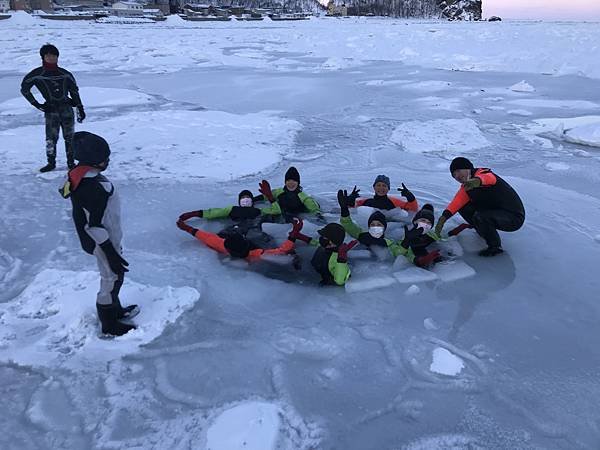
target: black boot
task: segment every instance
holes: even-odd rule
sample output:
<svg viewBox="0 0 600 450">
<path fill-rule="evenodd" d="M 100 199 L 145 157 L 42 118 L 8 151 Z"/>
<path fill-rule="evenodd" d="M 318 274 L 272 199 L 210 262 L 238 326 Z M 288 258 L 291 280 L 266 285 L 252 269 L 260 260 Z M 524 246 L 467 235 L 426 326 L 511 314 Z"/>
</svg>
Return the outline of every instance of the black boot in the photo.
<svg viewBox="0 0 600 450">
<path fill-rule="evenodd" d="M 72 157 L 69 158 L 68 156 L 67 161 L 67 166 L 69 170 L 71 170 L 77 165 Z"/>
<path fill-rule="evenodd" d="M 131 330 L 137 327 L 131 324 L 126 324 L 119 321 L 118 314 L 119 313 L 117 305 L 113 304 L 109 305 L 104 305 L 96 304 L 98 316 L 102 326 L 102 333 L 118 336 L 124 335 Z"/>
<path fill-rule="evenodd" d="M 492 257 L 497 255 L 503 253 L 503 249 L 499 247 L 489 247 L 479 252 L 479 255 L 485 257 Z"/>
<path fill-rule="evenodd" d="M 119 319 L 131 319 L 140 313 L 140 308 L 136 305 L 130 305 L 123 307 L 122 306 L 119 299 L 117 297 L 116 302 L 117 312 L 118 310 L 117 317 Z"/>
<path fill-rule="evenodd" d="M 43 167 L 38 170 L 42 173 L 43 173 L 51 171 L 55 169 L 56 168 L 56 164 L 54 159 L 48 159 L 48 163 Z"/>
</svg>

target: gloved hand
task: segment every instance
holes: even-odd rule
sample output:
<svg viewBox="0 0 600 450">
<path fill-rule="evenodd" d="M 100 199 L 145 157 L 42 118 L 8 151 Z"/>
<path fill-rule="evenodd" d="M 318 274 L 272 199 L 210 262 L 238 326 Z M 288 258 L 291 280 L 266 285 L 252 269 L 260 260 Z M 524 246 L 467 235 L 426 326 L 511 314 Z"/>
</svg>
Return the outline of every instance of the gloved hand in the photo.
<svg viewBox="0 0 600 450">
<path fill-rule="evenodd" d="M 311 238 L 301 233 L 303 226 L 303 221 L 300 219 L 294 219 L 292 229 L 288 235 L 288 240 L 294 242 L 298 239 L 308 244 L 311 240 Z"/>
<path fill-rule="evenodd" d="M 435 250 L 435 251 L 430 252 L 426 255 L 419 257 L 415 258 L 414 262 L 417 266 L 422 268 L 430 266 L 431 264 L 440 258 L 441 258 L 441 255 L 439 250 Z"/>
<path fill-rule="evenodd" d="M 198 211 L 194 211 L 186 212 L 180 215 L 179 218 L 180 221 L 185 221 L 191 218 L 198 217 L 203 217 L 203 210 L 196 210 Z"/>
<path fill-rule="evenodd" d="M 118 254 L 113 245 L 108 238 L 106 241 L 100 244 L 100 248 L 104 253 L 106 257 L 111 270 L 116 274 L 120 275 L 128 271 L 127 266 L 130 264 Z"/>
<path fill-rule="evenodd" d="M 466 191 L 469 191 L 480 187 L 482 183 L 481 179 L 480 179 L 476 177 L 474 178 L 469 179 L 463 183 L 463 185 Z"/>
<path fill-rule="evenodd" d="M 178 220 L 176 224 L 178 228 L 191 234 L 191 235 L 195 235 L 197 229 L 188 225 L 183 221 L 182 220 Z"/>
<path fill-rule="evenodd" d="M 346 196 L 347 202 L 347 206 L 354 207 L 355 205 L 356 200 L 359 196 L 360 189 L 359 191 L 355 185 L 353 189 L 349 195 L 345 189 L 344 191 L 344 195 Z"/>
<path fill-rule="evenodd" d="M 338 203 L 341 209 L 341 216 L 343 217 L 347 217 L 350 215 L 348 205 L 348 197 L 347 192 L 340 189 L 339 191 L 338 189 L 337 197 Z"/>
<path fill-rule="evenodd" d="M 400 191 L 401 195 L 406 198 L 408 202 L 413 202 L 416 198 L 412 192 L 406 187 L 404 183 L 402 183 L 402 187 L 401 188 L 397 188 L 398 191 Z"/>
<path fill-rule="evenodd" d="M 43 112 L 47 112 L 48 108 L 48 107 L 47 103 L 41 104 L 39 102 L 35 101 L 32 104 L 35 108 Z"/>
<path fill-rule="evenodd" d="M 348 252 L 358 244 L 358 240 L 352 240 L 351 242 L 347 243 L 343 243 L 339 246 L 337 251 L 338 255 L 337 261 L 341 263 L 345 263 L 347 262 Z"/>
<path fill-rule="evenodd" d="M 419 237 L 423 234 L 424 229 L 417 227 L 415 224 L 411 230 L 410 231 L 406 225 L 404 227 L 404 237 L 401 243 L 401 246 L 405 248 L 409 248 L 411 241 Z"/>
<path fill-rule="evenodd" d="M 82 123 L 86 117 L 86 116 L 83 105 L 82 106 L 81 104 L 76 107 L 77 111 L 77 121 L 78 123 Z"/>
<path fill-rule="evenodd" d="M 443 215 L 441 216 L 440 216 L 434 230 L 435 234 L 439 237 L 441 237 L 441 233 L 445 223 L 447 220 L 447 218 Z"/>
<path fill-rule="evenodd" d="M 448 232 L 448 236 L 455 236 L 457 235 L 466 229 L 472 229 L 473 227 L 472 225 L 465 223 L 464 223 L 454 228 Z"/>
<path fill-rule="evenodd" d="M 262 181 L 259 185 L 259 190 L 270 203 L 273 203 L 275 200 L 272 193 L 270 183 L 266 180 L 262 180 Z"/>
</svg>

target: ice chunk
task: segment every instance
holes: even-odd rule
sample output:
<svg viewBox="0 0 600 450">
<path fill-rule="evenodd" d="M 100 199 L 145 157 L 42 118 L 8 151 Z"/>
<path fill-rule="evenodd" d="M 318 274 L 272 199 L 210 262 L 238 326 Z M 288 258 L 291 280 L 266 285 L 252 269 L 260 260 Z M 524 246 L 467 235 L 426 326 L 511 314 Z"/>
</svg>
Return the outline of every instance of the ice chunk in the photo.
<svg viewBox="0 0 600 450">
<path fill-rule="evenodd" d="M 95 299 L 99 284 L 99 275 L 95 272 L 77 272 L 48 269 L 38 274 L 30 284 L 16 299 L 0 305 L 0 361 L 12 361 L 24 365 L 48 367 L 65 367 L 82 371 L 89 365 L 99 365 L 134 352 L 160 335 L 166 326 L 174 322 L 199 299 L 200 295 L 196 289 L 188 287 L 179 288 L 146 286 L 127 279 L 120 294 L 122 302 L 128 304 L 138 304 L 142 310 L 135 320 L 139 328 L 113 340 L 100 339 L 100 328 L 95 307 Z"/>
<path fill-rule="evenodd" d="M 396 128 L 392 134 L 391 141 L 403 147 L 406 151 L 415 153 L 438 152 L 450 152 L 454 155 L 459 153 L 472 151 L 490 146 L 490 142 L 482 134 L 474 120 L 467 118 L 463 119 L 442 119 L 426 121 L 411 121 L 405 122 Z"/>
<path fill-rule="evenodd" d="M 511 86 L 510 89 L 511 90 L 515 92 L 535 92 L 535 88 L 524 80 Z"/>
<path fill-rule="evenodd" d="M 570 166 L 568 164 L 560 162 L 550 162 L 545 164 L 545 169 L 549 171 L 562 171 L 569 170 Z"/>
<path fill-rule="evenodd" d="M 600 147 L 600 121 L 598 122 L 575 127 L 566 131 L 564 134 L 564 139 L 569 142 L 595 147 Z"/>
<path fill-rule="evenodd" d="M 207 431 L 207 441 L 206 448 L 212 450 L 275 450 L 279 434 L 281 412 L 277 406 L 270 403 L 255 401 L 250 402 L 242 403 L 226 410 L 218 416 Z"/>
<path fill-rule="evenodd" d="M 346 291 L 350 293 L 366 291 L 373 290 L 390 286 L 396 283 L 396 279 L 394 277 L 386 275 L 381 275 L 377 276 L 373 276 L 356 278 L 350 278 L 345 286 Z"/>
<path fill-rule="evenodd" d="M 439 328 L 439 327 L 435 321 L 431 318 L 425 318 L 423 324 L 425 329 L 432 331 L 440 329 Z"/>
<path fill-rule="evenodd" d="M 444 375 L 453 376 L 459 375 L 464 367 L 463 360 L 444 348 L 439 347 L 434 349 L 432 357 L 433 359 L 430 367 L 430 371 Z"/>
<path fill-rule="evenodd" d="M 596 235 L 594 239 L 595 239 L 596 242 L 600 243 L 600 234 L 599 234 L 597 235 Z"/>
<path fill-rule="evenodd" d="M 420 289 L 417 285 L 413 284 L 405 291 L 405 295 L 410 296 L 416 295 L 420 293 Z"/>
<path fill-rule="evenodd" d="M 454 260 L 452 261 L 443 261 L 434 265 L 431 271 L 438 276 L 441 281 L 446 282 L 451 282 L 470 277 L 475 275 L 475 270 L 463 261 Z"/>
<path fill-rule="evenodd" d="M 394 278 L 401 284 L 409 284 L 426 282 L 433 281 L 438 279 L 438 275 L 432 272 L 415 266 L 411 266 L 401 271 L 393 273 Z"/>
<path fill-rule="evenodd" d="M 508 114 L 513 115 L 525 117 L 531 116 L 533 114 L 530 111 L 521 109 L 517 109 L 513 110 L 509 110 L 508 113 Z"/>
</svg>

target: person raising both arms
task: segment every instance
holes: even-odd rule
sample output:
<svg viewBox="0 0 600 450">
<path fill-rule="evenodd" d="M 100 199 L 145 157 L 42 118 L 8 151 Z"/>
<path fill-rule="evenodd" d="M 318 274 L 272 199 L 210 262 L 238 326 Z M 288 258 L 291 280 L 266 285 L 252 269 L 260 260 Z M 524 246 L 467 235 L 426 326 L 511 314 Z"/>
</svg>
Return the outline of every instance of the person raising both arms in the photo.
<svg viewBox="0 0 600 450">
<path fill-rule="evenodd" d="M 415 197 L 409 189 L 402 182 L 402 187 L 398 189 L 406 200 L 393 196 L 388 195 L 390 188 L 390 179 L 385 175 L 378 175 L 373 184 L 374 192 L 374 196 L 370 198 L 359 198 L 360 190 L 357 190 L 356 185 L 350 194 L 346 194 L 348 198 L 348 206 L 355 207 L 366 206 L 382 210 L 391 210 L 398 208 L 411 212 L 418 212 L 418 203 Z"/>
<path fill-rule="evenodd" d="M 445 223 L 448 219 L 458 212 L 467 223 L 459 225 L 448 234 L 455 235 L 467 228 L 473 228 L 487 242 L 487 248 L 480 251 L 479 255 L 489 257 L 502 253 L 501 241 L 498 231 L 513 232 L 521 228 L 525 220 L 525 210 L 521 199 L 515 190 L 503 179 L 488 168 L 475 168 L 471 161 L 463 157 L 457 157 L 450 163 L 450 171 L 452 176 L 461 186 L 454 198 L 448 205 L 438 220 L 435 229 L 436 234 L 440 236 Z"/>
</svg>

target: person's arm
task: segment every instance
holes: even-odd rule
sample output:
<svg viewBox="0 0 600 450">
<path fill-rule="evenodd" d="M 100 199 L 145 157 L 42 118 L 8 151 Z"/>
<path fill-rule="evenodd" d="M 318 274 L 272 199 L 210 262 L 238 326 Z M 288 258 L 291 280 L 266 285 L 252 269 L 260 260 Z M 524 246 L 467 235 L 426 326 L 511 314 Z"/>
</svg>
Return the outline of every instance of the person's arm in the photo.
<svg viewBox="0 0 600 450">
<path fill-rule="evenodd" d="M 331 274 L 336 285 L 343 286 L 349 278 L 351 273 L 350 268 L 346 261 L 339 262 L 338 253 L 334 252 L 330 257 L 328 263 L 328 267 L 330 274 Z"/>
<path fill-rule="evenodd" d="M 110 194 L 98 183 L 92 185 L 80 186 L 79 196 L 81 200 L 81 204 L 86 214 L 87 222 L 84 227 L 85 231 L 94 241 L 98 245 L 109 240 L 109 235 L 102 222 L 107 207 Z"/>
<path fill-rule="evenodd" d="M 471 201 L 466 191 L 463 186 L 461 186 L 452 201 L 448 205 L 442 214 L 447 219 L 451 217 L 455 214 L 466 205 Z"/>
<path fill-rule="evenodd" d="M 282 255 L 289 254 L 295 247 L 295 243 L 288 239 L 288 240 L 284 241 L 279 247 L 272 249 L 267 249 L 263 250 L 262 254 L 267 255 Z"/>
<path fill-rule="evenodd" d="M 398 242 L 386 239 L 387 245 L 388 243 L 388 248 L 393 257 L 397 257 L 401 255 L 406 256 L 409 251 L 409 249 L 404 247 Z"/>
<path fill-rule="evenodd" d="M 71 73 L 65 70 L 65 76 L 67 79 L 67 88 L 69 93 L 72 100 L 72 105 L 75 107 L 82 107 L 82 100 L 81 100 L 78 87 L 74 77 Z"/>
<path fill-rule="evenodd" d="M 415 199 L 413 195 L 413 200 L 411 201 L 405 201 L 397 197 L 393 196 L 388 196 L 388 197 L 396 208 L 400 208 L 404 210 L 413 212 L 417 212 L 419 208 L 417 200 Z"/>
<path fill-rule="evenodd" d="M 261 215 L 281 215 L 282 212 L 279 203 L 275 201 L 275 202 L 271 203 L 268 207 L 262 208 L 260 209 L 261 213 Z"/>
<path fill-rule="evenodd" d="M 315 213 L 320 212 L 320 206 L 317 201 L 313 199 L 313 198 L 302 192 L 298 193 L 300 199 L 309 213 Z"/>
<path fill-rule="evenodd" d="M 355 239 L 358 239 L 360 234 L 364 232 L 351 218 L 350 216 L 345 217 L 343 215 L 340 220 L 340 223 L 348 234 Z"/>
<path fill-rule="evenodd" d="M 31 92 L 31 88 L 34 86 L 34 82 L 37 75 L 38 69 L 34 69 L 34 70 L 27 74 L 23 79 L 21 83 L 21 88 L 20 92 L 31 105 L 38 109 L 43 110 L 41 105 L 36 99 Z"/>
<path fill-rule="evenodd" d="M 203 215 L 202 217 L 209 220 L 229 217 L 233 207 L 229 206 L 230 207 L 218 208 L 212 208 L 203 210 Z"/>
<path fill-rule="evenodd" d="M 365 202 L 369 199 L 365 198 L 357 198 L 355 201 L 354 207 L 357 207 L 364 206 Z"/>
</svg>

